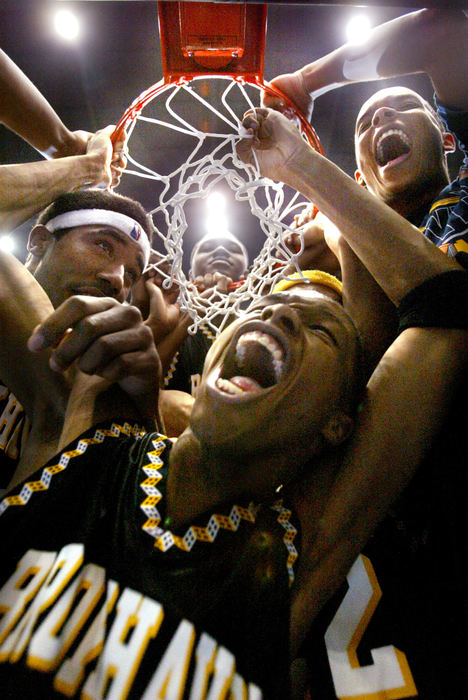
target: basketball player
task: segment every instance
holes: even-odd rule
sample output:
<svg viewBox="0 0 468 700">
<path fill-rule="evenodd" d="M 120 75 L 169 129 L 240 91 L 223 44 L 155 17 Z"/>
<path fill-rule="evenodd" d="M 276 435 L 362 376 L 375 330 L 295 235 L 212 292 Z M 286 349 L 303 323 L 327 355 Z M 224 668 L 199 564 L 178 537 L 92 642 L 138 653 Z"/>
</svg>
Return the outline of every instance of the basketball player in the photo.
<svg viewBox="0 0 468 700">
<path fill-rule="evenodd" d="M 453 427 L 462 424 L 466 406 L 453 400 L 465 396 L 466 360 L 450 379 L 441 366 L 441 376 L 426 377 L 428 384 L 412 395 L 394 394 L 394 407 L 387 417 L 393 425 L 393 435 L 389 434 L 384 458 L 369 469 L 381 446 L 380 436 L 365 432 L 358 443 L 363 451 L 358 481 L 346 458 L 319 523 L 315 544 L 302 560 L 304 576 L 293 611 L 293 630 L 296 634 L 304 621 L 321 607 L 330 583 L 347 558 L 342 553 L 362 544 L 366 556 L 349 562 L 348 589 L 328 607 L 314 629 L 307 653 L 311 666 L 311 690 L 324 698 L 384 694 L 408 698 L 458 697 L 463 667 L 459 628 L 461 599 L 466 591 L 466 578 L 457 565 L 466 555 L 466 546 L 458 537 L 467 514 L 464 501 L 463 445 L 429 440 L 426 431 L 430 411 L 422 411 L 419 426 L 407 423 L 408 413 L 443 380 L 451 382 L 453 394 L 449 414 L 439 430 L 453 436 Z M 354 182 L 330 162 L 305 145 L 296 128 L 282 115 L 268 110 L 258 110 L 243 121 L 252 138 L 243 141 L 238 152 L 249 161 L 254 147 L 263 176 L 284 181 L 307 195 L 334 224 L 334 236 L 343 237 L 404 316 L 407 301 L 401 301 L 401 291 L 414 281 L 421 282 L 420 272 L 429 273 L 410 323 L 424 324 L 434 333 L 452 324 L 466 328 L 467 319 L 466 302 L 456 309 L 451 305 L 449 289 L 456 278 L 466 284 L 466 273 L 456 260 L 446 256 L 396 212 Z M 401 335 L 384 355 L 368 385 L 382 372 L 393 375 L 388 354 L 405 334 Z M 419 383 L 428 367 L 416 360 L 407 381 Z M 306 509 L 313 501 L 303 480 L 297 494 Z M 409 452 L 399 464 L 390 458 L 403 442 Z M 413 461 L 412 450 L 421 439 L 423 462 Z M 437 289 L 439 264 L 447 268 L 444 285 Z M 446 561 L 451 573 L 433 570 L 434 561 Z M 371 539 L 367 538 L 391 504 L 391 510 Z M 370 618 L 380 595 L 379 582 L 384 595 L 374 618 Z M 428 337 L 426 351 L 431 353 L 433 340 Z M 421 258 L 430 265 L 421 269 Z M 447 668 L 453 673 L 447 682 Z"/>
<path fill-rule="evenodd" d="M 452 326 L 459 326 L 467 275 L 433 246 L 414 244 L 424 240 L 403 220 L 378 209 L 382 232 L 376 243 L 372 235 L 376 204 L 371 196 L 314 153 L 324 172 L 312 181 L 323 186 L 322 210 L 334 177 L 333 206 L 340 210 L 339 192 L 356 197 L 359 205 L 342 215 L 353 221 L 363 258 L 400 308 L 402 331 L 371 378 L 352 439 L 353 407 L 360 396 L 359 345 L 353 324 L 341 306 L 315 290 L 286 290 L 263 298 L 222 333 L 211 348 L 189 427 L 172 448 L 157 434 L 134 435 L 123 424 L 127 409 L 123 402 L 112 405 L 116 425 L 102 424 L 79 438 L 71 402 L 60 441 L 73 443 L 45 469 L 29 475 L 1 502 L 3 581 L 0 598 L 3 611 L 0 642 L 6 663 L 0 664 L 2 686 L 33 697 L 45 693 L 124 694 L 147 698 L 161 695 L 202 697 L 229 689 L 234 697 L 288 697 L 288 645 L 294 655 L 311 619 L 340 583 L 372 529 L 400 488 L 397 476 L 414 470 L 449 405 L 455 379 L 466 364 L 466 332 L 447 328 L 447 316 L 441 321 L 432 299 L 451 286 Z M 22 351 L 21 375 L 8 365 L 10 385 L 21 385 L 32 371 L 42 372 L 29 400 L 37 406 L 39 386 L 58 380 L 48 369 L 49 359 L 83 343 L 83 327 L 79 324 L 61 341 L 80 313 L 63 306 L 54 312 L 36 303 L 39 293 L 25 271 L 4 255 L 3 271 L 27 308 L 12 315 L 8 297 L 0 303 L 0 319 L 12 332 L 6 338 L 23 338 L 39 323 L 28 343 L 35 356 Z M 275 120 L 259 159 L 269 176 L 296 172 L 294 153 L 302 151 L 283 123 Z M 286 504 L 258 508 L 250 502 L 273 502 L 281 485 L 291 491 L 301 524 L 304 565 L 300 561 L 289 602 L 288 583 L 294 573 L 298 542 Z M 273 168 L 266 159 L 280 123 L 290 158 L 272 148 Z M 395 243 L 412 249 L 412 270 L 417 286 L 405 274 L 405 262 Z M 256 148 L 262 145 L 261 114 L 249 125 Z M 367 479 L 376 486 L 371 499 L 362 503 Z M 410 439 L 394 439 L 402 423 Z M 392 259 L 392 274 L 380 258 Z M 252 145 L 252 138 L 244 143 L 244 158 Z"/>
<path fill-rule="evenodd" d="M 56 308 L 73 294 L 108 298 L 107 307 L 114 317 L 114 331 L 128 336 L 125 344 L 122 337 L 121 353 L 115 352 L 115 364 L 120 363 L 120 373 L 112 372 L 109 366 L 104 374 L 109 380 L 122 381 L 125 370 L 132 376 L 138 367 L 140 372 L 150 371 L 154 375 L 150 383 L 157 382 L 159 362 L 150 331 L 143 323 L 141 316 L 135 308 L 122 306 L 148 261 L 152 228 L 151 220 L 137 201 L 107 191 L 94 189 L 68 193 L 57 198 L 39 217 L 29 236 L 26 266 L 38 281 Z M 25 447 L 30 428 L 21 404 L 6 384 L 0 385 L 0 487 L 6 488 L 17 466 L 20 454 Z M 106 342 L 112 342 L 108 336 Z"/>
<path fill-rule="evenodd" d="M 249 262 L 246 247 L 230 232 L 223 232 L 217 236 L 205 235 L 194 247 L 191 254 L 191 263 L 190 278 L 196 286 L 198 293 L 204 294 L 209 304 L 210 293 L 227 294 L 229 283 L 238 281 L 245 276 Z M 201 325 L 195 335 L 188 335 L 188 329 L 193 321 L 187 313 L 181 317 L 177 328 L 159 349 L 163 368 L 166 372 L 164 388 L 183 391 L 195 397 L 199 386 L 205 358 L 215 336 L 208 326 Z"/>
<path fill-rule="evenodd" d="M 457 257 L 465 266 L 468 249 L 467 228 L 468 215 L 467 168 L 468 123 L 467 118 L 468 101 L 466 52 L 462 50 L 468 39 L 468 19 L 462 9 L 446 10 L 427 9 L 411 13 L 374 28 L 366 42 L 359 46 L 347 44 L 291 74 L 279 76 L 272 81 L 287 94 L 310 119 L 314 97 L 343 84 L 393 77 L 418 72 L 426 72 L 434 85 L 437 112 L 415 92 L 400 86 L 379 90 L 365 102 L 358 115 L 355 128 L 356 180 L 401 215 L 420 228 L 424 235 L 449 255 Z M 456 138 L 464 156 L 464 161 L 457 179 L 449 183 L 447 154 L 456 149 Z M 264 95 L 264 105 L 282 109 L 278 99 Z"/>
</svg>

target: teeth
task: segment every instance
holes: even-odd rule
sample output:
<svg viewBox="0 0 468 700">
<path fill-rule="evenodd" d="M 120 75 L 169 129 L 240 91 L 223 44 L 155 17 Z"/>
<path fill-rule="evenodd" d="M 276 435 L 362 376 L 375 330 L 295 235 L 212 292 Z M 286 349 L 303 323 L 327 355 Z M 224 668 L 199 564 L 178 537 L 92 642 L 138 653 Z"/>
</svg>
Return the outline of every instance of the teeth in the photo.
<svg viewBox="0 0 468 700">
<path fill-rule="evenodd" d="M 283 360 L 284 356 L 282 348 L 276 340 L 271 336 L 259 331 L 250 331 L 242 335 L 238 341 L 236 351 L 236 357 L 240 367 L 242 367 L 242 363 L 246 350 L 245 345 L 250 342 L 256 342 L 263 346 L 270 354 L 272 358 L 273 367 L 275 374 L 276 381 L 279 381 L 284 364 Z"/>
<path fill-rule="evenodd" d="M 383 158 L 383 154 L 382 143 L 385 138 L 392 136 L 398 136 L 403 142 L 406 146 L 411 147 L 411 142 L 407 136 L 402 130 L 398 129 L 389 129 L 382 134 L 379 138 L 377 142 L 376 150 L 379 158 Z"/>
<path fill-rule="evenodd" d="M 219 377 L 216 381 L 217 388 L 224 392 L 230 394 L 235 395 L 244 394 L 243 390 L 228 380 Z"/>
</svg>

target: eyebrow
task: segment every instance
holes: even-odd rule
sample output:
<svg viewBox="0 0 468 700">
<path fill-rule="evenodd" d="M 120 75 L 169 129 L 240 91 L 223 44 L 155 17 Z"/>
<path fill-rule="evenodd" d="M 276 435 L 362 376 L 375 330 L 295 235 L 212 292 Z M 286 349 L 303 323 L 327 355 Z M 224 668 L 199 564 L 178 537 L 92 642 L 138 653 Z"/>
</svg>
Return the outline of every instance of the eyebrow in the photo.
<svg viewBox="0 0 468 700">
<path fill-rule="evenodd" d="M 108 235 L 115 240 L 115 241 L 124 245 L 128 245 L 128 242 L 131 242 L 128 236 L 117 231 L 113 229 L 107 228 L 103 228 L 103 229 L 95 233 L 99 233 Z M 138 253 L 137 260 L 141 274 L 142 274 L 145 268 L 144 260 L 142 255 Z"/>
</svg>

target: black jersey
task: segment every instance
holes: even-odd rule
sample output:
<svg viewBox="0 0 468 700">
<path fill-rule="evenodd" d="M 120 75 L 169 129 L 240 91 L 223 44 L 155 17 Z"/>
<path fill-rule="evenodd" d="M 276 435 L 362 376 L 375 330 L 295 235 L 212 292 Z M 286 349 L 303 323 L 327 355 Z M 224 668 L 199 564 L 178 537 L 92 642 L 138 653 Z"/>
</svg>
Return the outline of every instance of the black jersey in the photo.
<svg viewBox="0 0 468 700">
<path fill-rule="evenodd" d="M 346 584 L 320 614 L 310 632 L 302 651 L 308 660 L 311 676 L 311 696 L 313 700 L 335 700 L 342 697 L 351 700 L 390 700 L 404 698 L 423 700 L 459 700 L 465 697 L 467 684 L 466 645 L 468 582 L 466 562 L 468 558 L 468 514 L 467 501 L 468 481 L 466 451 L 463 436 L 467 421 L 465 382 L 441 431 L 415 475 L 368 542 L 349 573 Z M 404 425 L 398 439 L 404 439 Z"/>
<path fill-rule="evenodd" d="M 296 531 L 290 521 L 290 512 L 280 504 L 263 508 L 248 502 L 217 507 L 177 533 L 165 526 L 166 479 L 170 442 L 156 433 L 146 434 L 116 425 L 94 428 L 0 502 L 0 547 L 2 562 L 0 585 L 0 697 L 41 698 L 80 694 L 84 697 L 189 698 L 222 697 L 229 687 L 233 698 L 288 698 L 289 591 L 296 557 Z"/>
<path fill-rule="evenodd" d="M 206 355 L 212 344 L 215 338 L 214 334 L 208 327 L 201 325 L 194 335 L 188 335 L 184 340 L 172 361 L 164 381 L 164 388 L 180 390 L 190 394 L 194 397 L 196 396 L 202 373 Z"/>
</svg>

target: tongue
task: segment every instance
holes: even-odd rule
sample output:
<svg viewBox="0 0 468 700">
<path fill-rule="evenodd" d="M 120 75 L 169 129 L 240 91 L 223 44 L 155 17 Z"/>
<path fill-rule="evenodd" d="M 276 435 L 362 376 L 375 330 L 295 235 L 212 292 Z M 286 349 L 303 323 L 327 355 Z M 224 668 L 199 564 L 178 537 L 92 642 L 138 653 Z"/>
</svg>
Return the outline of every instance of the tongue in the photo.
<svg viewBox="0 0 468 700">
<path fill-rule="evenodd" d="M 250 377 L 242 376 L 235 376 L 230 379 L 231 383 L 235 385 L 241 389 L 245 392 L 249 392 L 258 391 L 262 389 L 261 385 L 256 381 Z"/>
</svg>

